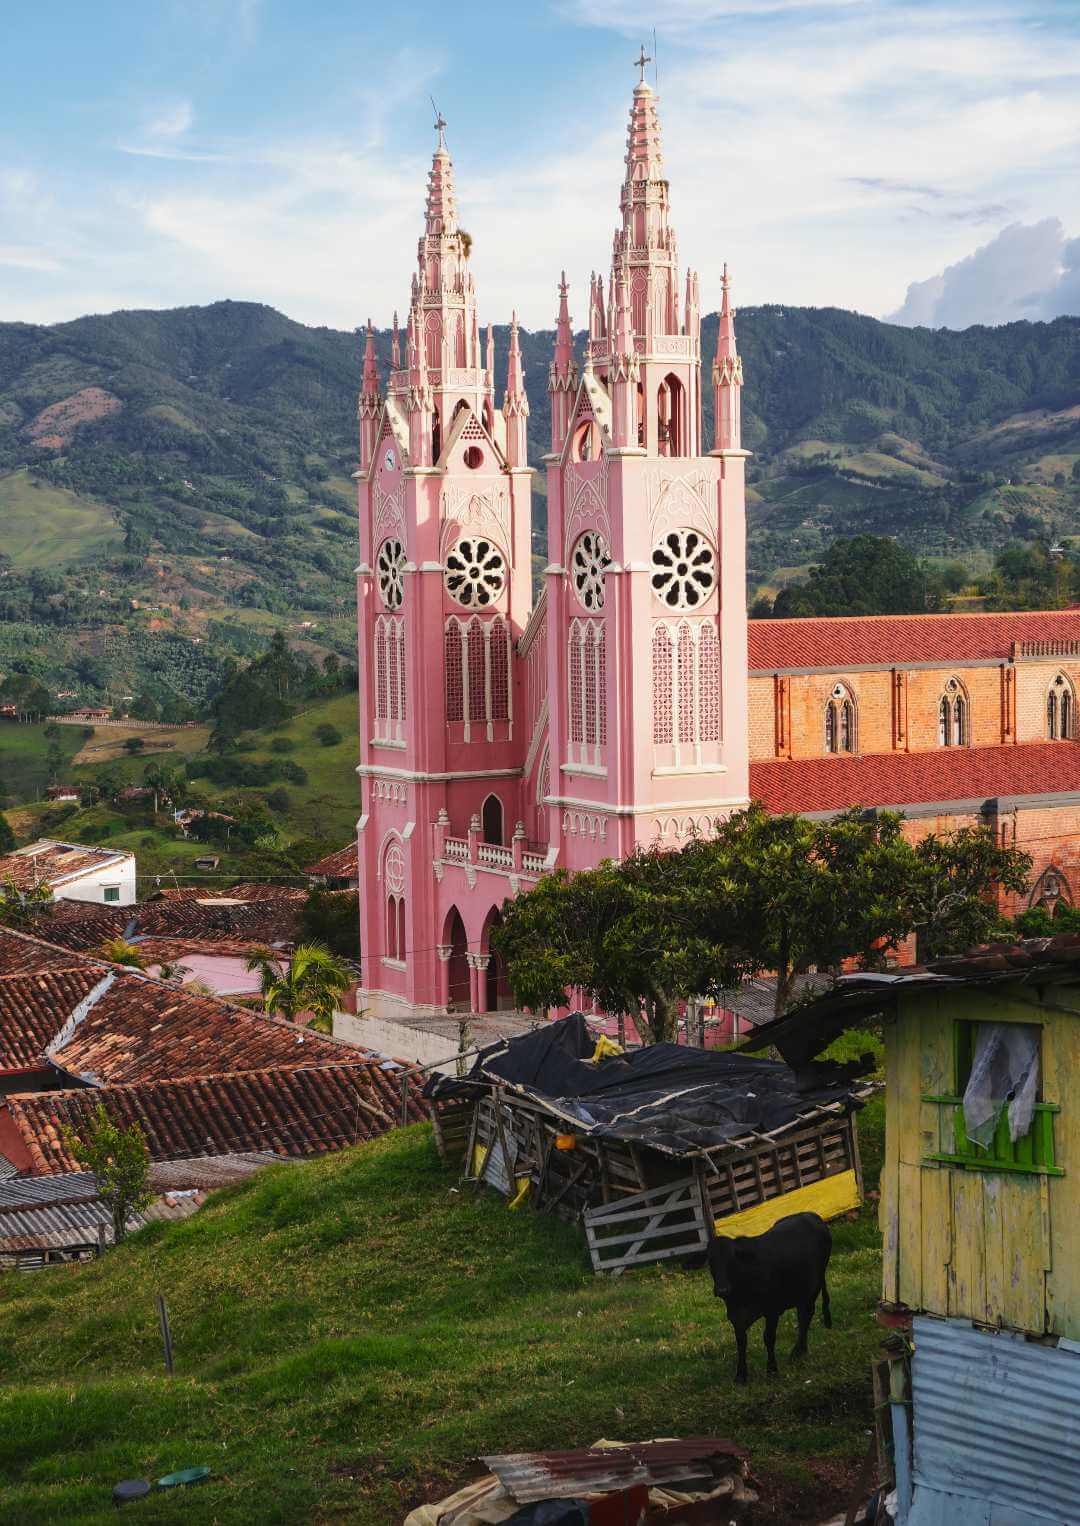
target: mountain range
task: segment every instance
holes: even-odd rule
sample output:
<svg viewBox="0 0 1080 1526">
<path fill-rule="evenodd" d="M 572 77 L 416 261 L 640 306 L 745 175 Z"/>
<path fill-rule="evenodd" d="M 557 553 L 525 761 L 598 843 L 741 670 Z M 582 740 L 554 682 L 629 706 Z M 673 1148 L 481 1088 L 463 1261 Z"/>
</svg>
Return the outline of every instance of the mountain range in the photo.
<svg viewBox="0 0 1080 1526">
<path fill-rule="evenodd" d="M 0 324 L 0 674 L 16 665 L 87 698 L 126 688 L 202 697 L 229 655 L 253 654 L 282 625 L 300 648 L 346 653 L 352 645 L 356 412 L 361 342 L 356 334 L 301 325 L 264 305 L 226 301 L 204 307 L 117 313 L 55 325 Z M 842 310 L 766 306 L 741 310 L 736 324 L 745 366 L 744 434 L 750 450 L 749 557 L 752 586 L 777 586 L 802 572 L 836 536 L 862 532 L 894 535 L 920 554 L 964 559 L 977 571 L 1010 539 L 1061 538 L 1080 529 L 1080 317 L 955 331 L 902 328 Z M 554 335 L 522 333 L 534 460 L 548 448 L 547 370 Z M 543 476 L 536 477 L 534 551 L 545 551 Z M 503 385 L 508 330 L 496 327 L 496 380 Z M 702 328 L 705 365 L 710 366 L 718 327 L 712 314 Z M 376 339 L 382 375 L 389 369 L 390 335 L 382 330 Z"/>
</svg>

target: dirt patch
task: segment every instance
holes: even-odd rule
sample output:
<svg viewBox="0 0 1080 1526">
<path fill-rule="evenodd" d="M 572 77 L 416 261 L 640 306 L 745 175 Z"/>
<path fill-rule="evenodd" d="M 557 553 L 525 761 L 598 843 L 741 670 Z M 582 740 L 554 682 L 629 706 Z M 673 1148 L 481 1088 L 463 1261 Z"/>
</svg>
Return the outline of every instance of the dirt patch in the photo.
<svg viewBox="0 0 1080 1526">
<path fill-rule="evenodd" d="M 747 1526 L 815 1526 L 845 1512 L 859 1479 L 862 1463 L 835 1458 L 810 1458 L 800 1465 L 798 1475 L 765 1472 L 751 1465 L 753 1480 L 760 1499 L 747 1516 Z M 868 1495 L 876 1486 L 876 1471 L 866 1489 Z"/>
<path fill-rule="evenodd" d="M 137 721 L 128 726 L 113 726 L 97 728 L 94 736 L 82 747 L 73 760 L 75 764 L 98 764 L 127 756 L 124 744 L 133 737 L 141 737 L 145 745 L 141 756 L 173 752 L 179 752 L 185 757 L 204 748 L 209 735 L 209 727 L 165 729 L 141 727 Z"/>
<path fill-rule="evenodd" d="M 81 390 L 43 410 L 25 426 L 25 432 L 39 448 L 61 449 L 69 443 L 79 425 L 100 419 L 121 409 L 123 405 L 120 399 L 98 387 L 89 387 Z"/>
</svg>

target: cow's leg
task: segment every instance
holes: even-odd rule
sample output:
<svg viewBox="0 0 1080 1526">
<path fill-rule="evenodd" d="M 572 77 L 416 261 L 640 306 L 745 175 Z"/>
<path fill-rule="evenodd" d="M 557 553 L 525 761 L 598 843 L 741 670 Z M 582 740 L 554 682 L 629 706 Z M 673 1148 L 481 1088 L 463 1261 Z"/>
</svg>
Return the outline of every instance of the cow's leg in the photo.
<svg viewBox="0 0 1080 1526">
<path fill-rule="evenodd" d="M 792 1354 L 793 1358 L 799 1358 L 807 1353 L 807 1335 L 813 1317 L 814 1307 L 814 1300 L 802 1303 L 797 1308 L 798 1329 L 796 1342 Z"/>
<path fill-rule="evenodd" d="M 822 1311 L 822 1319 L 823 1325 L 827 1328 L 831 1328 L 832 1324 L 830 1302 L 829 1295 L 824 1275 L 823 1275 L 821 1287 Z"/>
<path fill-rule="evenodd" d="M 779 1316 L 779 1312 L 770 1312 L 765 1318 L 764 1340 L 767 1356 L 767 1373 L 772 1374 L 778 1373 L 775 1351 L 775 1343 Z"/>
<path fill-rule="evenodd" d="M 744 1384 L 748 1383 L 747 1358 L 747 1325 L 743 1322 L 733 1322 L 737 1352 L 737 1361 L 735 1379 L 736 1384 Z"/>
</svg>

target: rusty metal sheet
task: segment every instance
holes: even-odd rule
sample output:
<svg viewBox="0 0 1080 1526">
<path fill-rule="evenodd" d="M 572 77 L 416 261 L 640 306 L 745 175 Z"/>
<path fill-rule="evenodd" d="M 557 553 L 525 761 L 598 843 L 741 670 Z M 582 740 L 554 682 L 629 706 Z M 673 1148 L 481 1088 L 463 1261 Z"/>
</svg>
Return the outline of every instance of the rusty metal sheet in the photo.
<svg viewBox="0 0 1080 1526">
<path fill-rule="evenodd" d="M 710 1489 L 718 1480 L 739 1469 L 748 1452 L 736 1444 L 719 1438 L 690 1438 L 633 1443 L 619 1447 L 592 1448 L 562 1452 L 505 1454 L 481 1457 L 505 1489 L 520 1505 L 551 1498 L 567 1498 L 625 1488 L 635 1484 Z"/>
</svg>

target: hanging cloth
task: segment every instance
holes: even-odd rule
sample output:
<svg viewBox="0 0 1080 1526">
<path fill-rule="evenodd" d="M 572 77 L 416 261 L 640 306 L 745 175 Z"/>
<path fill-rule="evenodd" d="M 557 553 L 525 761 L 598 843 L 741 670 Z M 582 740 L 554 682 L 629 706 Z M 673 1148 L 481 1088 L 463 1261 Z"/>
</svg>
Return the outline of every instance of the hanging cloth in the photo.
<svg viewBox="0 0 1080 1526">
<path fill-rule="evenodd" d="M 1014 1143 L 1030 1131 L 1038 1092 L 1040 1029 L 1038 1025 L 1007 1023 L 978 1023 L 971 1072 L 963 1097 L 964 1122 L 968 1138 L 989 1152 L 1003 1111 L 1008 1108 L 1010 1138 Z"/>
</svg>

